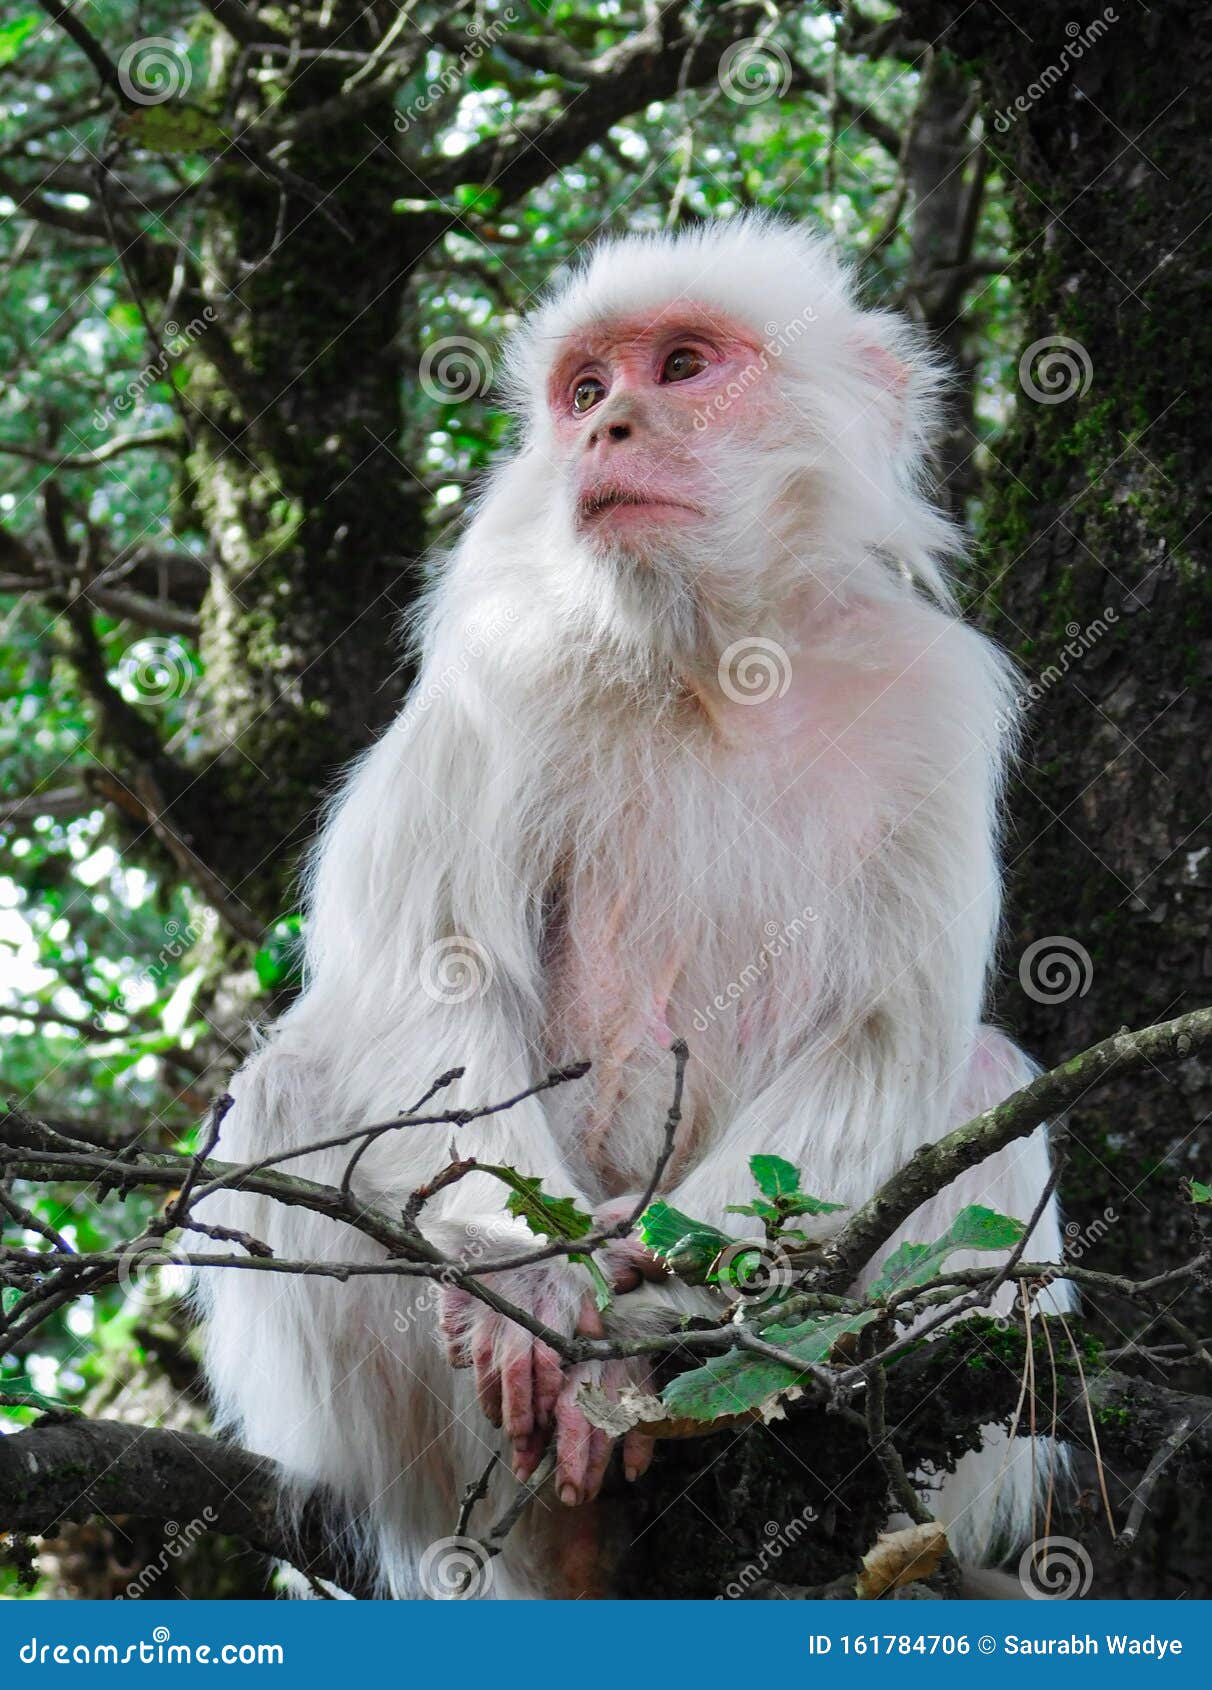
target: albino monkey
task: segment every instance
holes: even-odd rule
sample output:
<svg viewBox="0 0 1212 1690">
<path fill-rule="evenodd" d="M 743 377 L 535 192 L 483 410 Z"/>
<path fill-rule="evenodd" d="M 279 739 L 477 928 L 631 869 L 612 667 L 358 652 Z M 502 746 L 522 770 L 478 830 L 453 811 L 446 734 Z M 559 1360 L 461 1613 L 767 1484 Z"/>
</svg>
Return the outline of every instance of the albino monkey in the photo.
<svg viewBox="0 0 1212 1690">
<path fill-rule="evenodd" d="M 511 1165 L 615 1219 L 643 1192 L 661 1145 L 677 1036 L 690 1045 L 685 1109 L 663 1194 L 689 1215 L 729 1227 L 725 1206 L 750 1197 L 749 1155 L 775 1152 L 800 1166 L 807 1191 L 857 1205 L 917 1148 L 1027 1081 L 1027 1059 L 980 1019 L 1000 913 L 996 825 L 1011 669 L 991 643 L 957 618 L 942 564 L 958 537 L 920 490 L 939 379 L 907 324 L 857 306 L 852 279 L 826 246 L 791 226 L 752 218 L 604 246 L 539 308 L 515 339 L 511 362 L 522 444 L 488 482 L 466 533 L 436 577 L 420 622 L 420 672 L 411 701 L 353 773 L 322 835 L 310 885 L 305 989 L 236 1079 L 221 1154 L 247 1160 L 399 1114 L 456 1064 L 466 1075 L 437 1101 L 473 1107 L 521 1091 L 553 1065 L 591 1058 L 590 1075 L 458 1130 L 458 1154 Z M 577 1404 L 585 1378 L 613 1391 L 644 1372 L 625 1360 L 563 1370 L 554 1352 L 465 1292 L 387 1275 L 334 1281 L 220 1270 L 209 1275 L 208 1367 L 223 1424 L 309 1485 L 326 1484 L 356 1521 L 357 1549 L 387 1594 L 427 1595 L 426 1549 L 452 1532 L 462 1490 L 498 1447 L 524 1477 L 555 1444 L 553 1505 L 534 1506 L 494 1567 L 494 1596 L 596 1594 L 591 1503 L 613 1452 Z M 966 1457 L 930 1502 L 971 1564 L 1028 1532 L 1033 1496 L 1029 1445 Z M 427 1237 L 473 1264 L 537 1247 L 489 1175 L 458 1181 L 421 1212 Z M 914 1215 L 901 1236 L 931 1238 L 973 1200 L 1026 1220 L 1048 1181 L 1043 1130 L 966 1175 Z M 222 1197 L 211 1210 L 294 1258 L 373 1258 L 375 1247 L 341 1224 L 262 1199 Z M 357 1164 L 354 1191 L 390 1213 L 447 1161 L 450 1128 L 387 1132 Z M 497 1275 L 496 1289 L 565 1333 L 591 1329 L 585 1269 L 561 1258 Z M 653 1330 L 708 1293 L 648 1282 L 654 1266 L 635 1243 L 610 1246 L 621 1294 L 605 1317 L 608 1331 Z M 291 1162 L 288 1171 L 339 1183 L 349 1147 Z M 1049 1209 L 1031 1241 L 1037 1260 L 1059 1251 L 1057 1217 Z M 620 1450 L 626 1476 L 639 1478 L 652 1450 L 633 1432 Z M 513 1487 L 501 1469 L 482 1517 L 494 1519 Z"/>
</svg>

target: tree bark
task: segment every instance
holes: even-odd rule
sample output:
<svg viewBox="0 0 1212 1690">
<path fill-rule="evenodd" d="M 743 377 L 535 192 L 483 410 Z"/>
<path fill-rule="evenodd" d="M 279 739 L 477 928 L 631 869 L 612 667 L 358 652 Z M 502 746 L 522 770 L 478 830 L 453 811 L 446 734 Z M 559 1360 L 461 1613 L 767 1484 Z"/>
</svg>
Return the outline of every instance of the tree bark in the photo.
<svg viewBox="0 0 1212 1690">
<path fill-rule="evenodd" d="M 1198 375 L 1212 364 L 1212 319 L 1205 294 L 1212 193 L 1204 160 L 1212 7 L 1203 0 L 1106 10 L 1095 33 L 1058 2 L 1034 7 L 1027 34 L 987 0 L 962 10 L 908 0 L 906 22 L 973 66 L 984 88 L 989 147 L 1012 192 L 1024 326 L 1017 416 L 999 457 L 984 530 L 989 624 L 1021 662 L 1028 751 L 1012 800 L 1010 939 L 1001 1013 L 1046 1064 L 1117 1029 L 1197 1008 L 1211 994 L 1212 578 L 1208 569 L 1209 427 Z M 1098 1215 L 1113 1214 L 1090 1265 L 1142 1275 L 1182 1259 L 1188 1222 L 1172 1195 L 1181 1175 L 1208 1176 L 1212 1065 L 1198 1060 L 1172 1073 L 1113 1084 L 1073 1109 L 1066 1208 L 1078 1233 Z M 1175 1578 L 1207 1580 L 1212 1554 L 1201 1543 L 1193 1506 L 1164 1484 L 1170 1502 L 1154 1506 L 1151 1575 L 1104 1574 L 1098 1594 L 1172 1594 Z M 1122 1306 L 1099 1302 L 1086 1316 L 1133 1337 L 1141 1323 Z M 1068 364 L 1040 364 L 1051 345 Z"/>
</svg>

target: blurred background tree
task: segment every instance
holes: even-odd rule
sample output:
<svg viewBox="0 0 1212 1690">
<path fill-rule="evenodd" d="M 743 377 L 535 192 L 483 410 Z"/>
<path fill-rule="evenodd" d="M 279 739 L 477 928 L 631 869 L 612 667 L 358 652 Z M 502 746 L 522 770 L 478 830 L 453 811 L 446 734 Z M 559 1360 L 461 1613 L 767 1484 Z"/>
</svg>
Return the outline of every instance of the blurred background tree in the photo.
<svg viewBox="0 0 1212 1690">
<path fill-rule="evenodd" d="M 494 375 L 501 338 L 548 277 L 598 237 L 768 209 L 828 231 L 859 262 L 869 298 L 915 317 L 955 365 L 938 491 L 980 542 L 964 585 L 972 606 L 1024 663 L 1032 738 L 1009 845 L 1015 895 L 1001 1014 L 1045 1060 L 1199 1002 L 1209 979 L 1209 647 L 1206 424 L 1193 377 L 1208 361 L 1206 174 L 1199 162 L 1211 7 L 1187 2 L 1071 14 L 1057 5 L 795 4 L 314 1 L 14 2 L 0 27 L 0 344 L 8 378 L 0 403 L 0 756 L 0 1030 L 7 1098 L 96 1141 L 192 1146 L 198 1115 L 296 979 L 296 874 L 324 794 L 395 711 L 409 676 L 399 626 L 425 577 L 424 557 L 458 522 L 479 470 L 509 437 Z M 1067 1203 L 1076 1224 L 1113 1210 L 1097 1263 L 1138 1273 L 1176 1260 L 1179 1174 L 1203 1173 L 1212 1074 L 1198 1063 L 1107 1094 L 1077 1118 Z M 204 1424 L 186 1324 L 171 1276 L 83 1298 L 1 1359 L 0 1392 L 170 1424 Z M 1172 1485 L 1152 1510 L 1147 1562 L 1128 1573 L 1101 1555 L 1095 1592 L 1176 1595 L 1208 1575 L 1190 1500 Z M 59 1589 L 112 1595 L 148 1557 L 128 1532 L 104 1522 L 71 1535 L 49 1568 Z M 237 1546 L 209 1544 L 175 1560 L 154 1594 L 250 1593 L 263 1587 L 264 1565 Z M 113 1210 L 92 1191 L 69 1188 L 40 1198 L 47 1221 L 85 1245 L 114 1236 Z M 1143 1335 L 1110 1303 L 1090 1315 L 1120 1348 Z M 1060 939 L 1068 972 L 1040 977 L 1028 947 Z"/>
</svg>

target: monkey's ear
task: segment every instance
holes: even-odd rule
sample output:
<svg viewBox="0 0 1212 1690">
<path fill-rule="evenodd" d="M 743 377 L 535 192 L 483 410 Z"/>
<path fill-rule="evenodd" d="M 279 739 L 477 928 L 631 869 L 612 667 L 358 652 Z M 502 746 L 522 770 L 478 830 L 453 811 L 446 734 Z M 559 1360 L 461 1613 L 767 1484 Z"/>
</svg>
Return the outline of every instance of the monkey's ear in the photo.
<svg viewBox="0 0 1212 1690">
<path fill-rule="evenodd" d="M 860 369 L 873 404 L 888 431 L 893 446 L 900 445 L 906 431 L 910 369 L 894 351 L 876 340 L 865 337 L 857 348 Z"/>
</svg>

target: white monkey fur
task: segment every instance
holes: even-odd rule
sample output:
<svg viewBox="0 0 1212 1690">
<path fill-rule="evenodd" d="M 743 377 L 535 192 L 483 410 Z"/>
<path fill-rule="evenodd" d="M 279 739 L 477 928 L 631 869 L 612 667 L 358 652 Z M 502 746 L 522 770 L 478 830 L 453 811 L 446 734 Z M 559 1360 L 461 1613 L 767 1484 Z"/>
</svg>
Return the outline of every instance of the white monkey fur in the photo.
<svg viewBox="0 0 1212 1690">
<path fill-rule="evenodd" d="M 920 490 L 939 377 L 905 323 L 857 306 L 852 278 L 824 244 L 794 228 L 750 218 L 678 235 L 604 245 L 520 330 L 511 356 L 522 446 L 490 479 L 462 540 L 438 572 L 419 621 L 420 671 L 410 703 L 354 770 L 330 815 L 309 875 L 305 989 L 236 1078 L 219 1154 L 246 1160 L 399 1113 L 450 1066 L 467 1072 L 438 1102 L 477 1105 L 523 1089 L 555 1062 L 593 1058 L 591 1076 L 458 1132 L 458 1152 L 513 1165 L 590 1206 L 642 1190 L 659 1146 L 674 1070 L 653 1001 L 691 1048 L 684 1130 L 666 1197 L 695 1216 L 728 1226 L 723 1207 L 751 1196 L 748 1156 L 773 1151 L 801 1166 L 806 1190 L 857 1205 L 915 1149 L 1026 1081 L 1027 1059 L 980 1021 L 1000 912 L 996 832 L 1012 674 L 999 650 L 956 616 L 943 565 L 958 539 Z M 450 1368 L 436 1332 L 433 1285 L 381 1276 L 347 1282 L 212 1269 L 205 1277 L 208 1369 L 222 1425 L 300 1479 L 332 1487 L 357 1522 L 354 1548 L 392 1596 L 426 1595 L 421 1556 L 453 1531 L 461 1491 L 503 1439 L 475 1406 L 472 1372 Z M 590 321 L 662 308 L 674 321 L 683 299 L 728 314 L 768 348 L 760 364 L 776 398 L 764 438 L 723 447 L 710 416 L 693 441 L 720 493 L 709 522 L 637 568 L 583 543 L 543 393 L 555 346 Z M 1032 1463 L 1024 1440 L 1006 1467 L 1004 1439 L 929 1493 L 961 1556 L 974 1563 L 1031 1532 Z M 929 1239 L 973 1200 L 1026 1220 L 1048 1179 L 1043 1131 L 971 1171 L 913 1216 L 899 1236 Z M 434 1242 L 482 1261 L 536 1242 L 503 1214 L 504 1188 L 476 1175 L 425 1208 L 422 1225 Z M 260 1198 L 221 1196 L 206 1211 L 298 1258 L 366 1258 L 375 1248 L 339 1224 Z M 448 1159 L 450 1128 L 388 1133 L 358 1165 L 357 1192 L 391 1213 Z M 718 696 L 721 654 L 756 639 L 775 694 L 790 674 L 797 733 L 778 737 L 780 700 L 731 707 L 721 726 L 691 698 Z M 493 1596 L 549 1594 L 541 1546 L 519 1528 L 494 1566 Z M 506 1275 L 505 1294 L 531 1304 L 541 1278 L 570 1332 L 585 1281 L 563 1262 Z M 612 1327 L 651 1330 L 678 1293 L 657 1286 L 618 1299 Z M 290 1162 L 287 1171 L 338 1182 L 347 1151 Z M 1048 1211 L 1030 1246 L 1035 1259 L 1057 1259 L 1058 1222 Z M 605 991 L 577 997 L 605 953 L 613 971 Z M 513 1484 L 507 1477 L 476 1519 L 494 1517 Z"/>
</svg>

